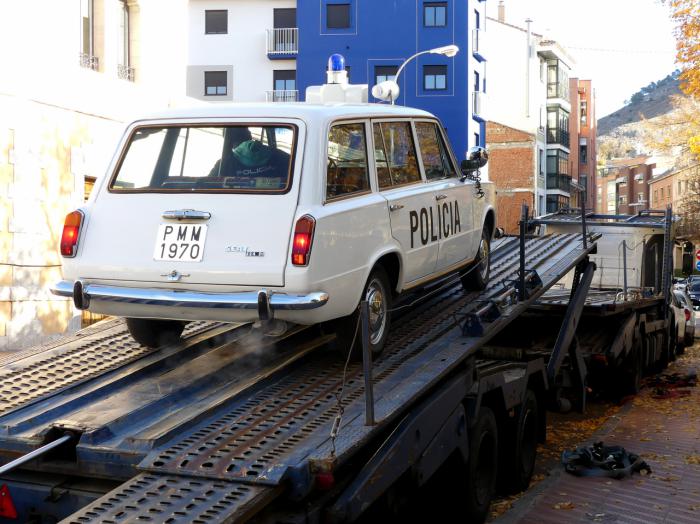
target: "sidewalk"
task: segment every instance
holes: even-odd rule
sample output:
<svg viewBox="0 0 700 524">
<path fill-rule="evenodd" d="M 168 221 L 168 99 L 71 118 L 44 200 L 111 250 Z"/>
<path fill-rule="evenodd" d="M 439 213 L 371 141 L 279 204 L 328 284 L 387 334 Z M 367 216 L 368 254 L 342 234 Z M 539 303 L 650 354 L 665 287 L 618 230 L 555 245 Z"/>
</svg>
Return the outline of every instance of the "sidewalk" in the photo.
<svg viewBox="0 0 700 524">
<path fill-rule="evenodd" d="M 523 497 L 513 503 L 512 509 L 493 522 L 500 524 L 524 524 L 613 522 L 618 523 L 700 523 L 700 386 L 686 389 L 690 395 L 664 399 L 653 398 L 651 388 L 644 388 L 640 394 L 609 419 L 594 437 L 580 444 L 585 445 L 602 440 L 607 445 L 622 445 L 629 451 L 641 455 L 654 471 L 650 476 L 635 475 L 622 480 L 592 477 L 580 478 L 565 473 L 561 467 L 557 467 L 550 476 L 536 485 Z M 696 344 L 667 369 L 665 373 L 683 373 L 700 368 L 700 343 Z"/>
</svg>

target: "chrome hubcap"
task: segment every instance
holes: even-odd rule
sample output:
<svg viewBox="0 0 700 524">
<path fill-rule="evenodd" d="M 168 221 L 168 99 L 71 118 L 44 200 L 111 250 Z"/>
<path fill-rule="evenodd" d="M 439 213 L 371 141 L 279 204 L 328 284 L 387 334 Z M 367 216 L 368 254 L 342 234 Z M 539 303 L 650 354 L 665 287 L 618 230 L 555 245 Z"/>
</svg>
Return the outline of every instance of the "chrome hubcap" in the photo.
<svg viewBox="0 0 700 524">
<path fill-rule="evenodd" d="M 370 340 L 371 344 L 376 344 L 382 339 L 386 324 L 386 303 L 383 290 L 380 282 L 373 279 L 368 286 L 366 297 L 369 308 L 369 322 Z"/>
<path fill-rule="evenodd" d="M 489 244 L 486 240 L 482 238 L 479 248 L 480 263 L 479 266 L 479 273 L 482 279 L 485 280 L 488 274 L 489 262 L 489 252 L 490 248 Z"/>
</svg>

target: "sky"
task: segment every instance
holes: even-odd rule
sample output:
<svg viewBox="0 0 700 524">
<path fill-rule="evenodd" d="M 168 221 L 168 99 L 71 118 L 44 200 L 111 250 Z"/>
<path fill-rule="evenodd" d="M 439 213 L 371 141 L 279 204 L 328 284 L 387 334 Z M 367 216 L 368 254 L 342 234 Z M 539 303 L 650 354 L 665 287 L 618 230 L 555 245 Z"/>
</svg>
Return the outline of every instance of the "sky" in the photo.
<svg viewBox="0 0 700 524">
<path fill-rule="evenodd" d="M 675 40 L 667 6 L 656 0 L 505 0 L 505 22 L 524 27 L 526 18 L 532 19 L 532 31 L 553 39 L 565 46 L 576 62 L 571 76 L 592 80 L 596 95 L 596 117 L 600 118 L 622 107 L 625 100 L 652 81 L 660 80 L 676 69 L 675 58 Z M 486 5 L 488 17 L 497 18 L 499 0 L 487 0 Z"/>
</svg>

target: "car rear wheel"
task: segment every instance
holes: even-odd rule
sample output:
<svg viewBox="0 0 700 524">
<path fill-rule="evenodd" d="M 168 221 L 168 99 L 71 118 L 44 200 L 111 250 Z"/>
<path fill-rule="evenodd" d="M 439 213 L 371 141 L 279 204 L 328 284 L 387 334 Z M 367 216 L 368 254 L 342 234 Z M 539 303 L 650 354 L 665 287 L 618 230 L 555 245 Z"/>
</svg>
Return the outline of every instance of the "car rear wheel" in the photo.
<svg viewBox="0 0 700 524">
<path fill-rule="evenodd" d="M 369 308 L 369 343 L 373 356 L 378 356 L 384 348 L 391 322 L 392 293 L 388 277 L 383 267 L 379 266 L 373 269 L 365 285 L 360 300 L 367 300 Z M 336 346 L 343 354 L 347 354 L 353 344 L 353 359 L 362 359 L 362 327 L 358 308 L 355 312 L 348 316 L 338 320 L 336 326 L 336 333 L 337 337 Z"/>
<path fill-rule="evenodd" d="M 126 322 L 129 332 L 136 342 L 147 347 L 155 348 L 160 346 L 178 341 L 184 329 L 186 323 L 182 321 L 134 318 L 126 318 Z"/>
<path fill-rule="evenodd" d="M 470 291 L 476 291 L 483 290 L 488 283 L 490 272 L 490 233 L 487 227 L 484 227 L 475 260 L 468 268 L 466 273 L 460 276 L 462 284 L 465 290 Z"/>
</svg>

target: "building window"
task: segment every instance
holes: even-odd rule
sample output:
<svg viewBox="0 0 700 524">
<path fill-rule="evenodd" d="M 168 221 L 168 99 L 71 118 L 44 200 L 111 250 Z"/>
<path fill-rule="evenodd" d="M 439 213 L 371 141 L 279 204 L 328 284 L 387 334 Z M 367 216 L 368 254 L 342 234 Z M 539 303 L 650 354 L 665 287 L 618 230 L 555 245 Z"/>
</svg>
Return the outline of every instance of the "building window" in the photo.
<svg viewBox="0 0 700 524">
<path fill-rule="evenodd" d="M 480 91 L 480 76 L 478 72 L 476 71 L 474 71 L 474 91 Z"/>
<path fill-rule="evenodd" d="M 296 27 L 296 8 L 277 8 L 273 10 L 273 25 L 275 29 L 287 29 Z"/>
<path fill-rule="evenodd" d="M 621 205 L 623 205 L 627 204 L 627 199 L 626 195 L 619 195 L 618 199 L 618 203 Z"/>
<path fill-rule="evenodd" d="M 426 91 L 433 90 L 443 90 L 447 89 L 446 81 L 447 75 L 447 66 L 443 65 L 435 65 L 429 66 L 427 65 L 423 67 L 424 84 L 424 88 Z"/>
<path fill-rule="evenodd" d="M 81 0 L 80 4 L 81 8 L 80 58 L 80 66 L 94 70 L 98 70 L 99 64 L 97 56 L 95 56 L 94 41 L 94 23 L 93 0 Z"/>
<path fill-rule="evenodd" d="M 559 144 L 570 148 L 569 137 L 569 113 L 561 108 L 557 106 L 556 108 L 548 109 L 547 122 L 547 144 Z"/>
<path fill-rule="evenodd" d="M 547 61 L 547 98 L 561 98 L 567 100 L 569 99 L 569 81 L 568 74 L 563 65 L 560 61 L 555 59 Z"/>
<path fill-rule="evenodd" d="M 658 190 L 654 190 L 653 196 L 655 205 L 658 201 Z"/>
<path fill-rule="evenodd" d="M 681 181 L 678 181 L 677 184 L 677 188 L 679 196 L 681 193 Z"/>
<path fill-rule="evenodd" d="M 664 189 L 663 186 L 660 190 L 660 197 L 662 201 L 664 198 Z"/>
<path fill-rule="evenodd" d="M 228 12 L 227 10 L 205 10 L 205 34 L 227 34 Z"/>
<path fill-rule="evenodd" d="M 671 200 L 671 185 L 668 185 L 667 190 L 667 200 Z"/>
<path fill-rule="evenodd" d="M 328 29 L 347 29 L 351 27 L 350 18 L 350 4 L 328 4 L 326 7 L 326 25 Z"/>
<path fill-rule="evenodd" d="M 638 193 L 638 202 L 642 202 L 645 201 L 645 196 L 643 192 L 639 192 L 641 193 Z"/>
<path fill-rule="evenodd" d="M 391 80 L 394 81 L 398 70 L 398 66 L 375 66 L 375 85 L 385 81 Z"/>
<path fill-rule="evenodd" d="M 227 95 L 227 71 L 205 71 L 205 96 L 223 96 Z"/>
<path fill-rule="evenodd" d="M 552 213 L 569 206 L 569 198 L 561 195 L 547 195 L 546 200 L 546 213 Z"/>
<path fill-rule="evenodd" d="M 544 152 L 542 148 L 538 148 L 538 172 L 540 176 L 544 176 Z"/>
<path fill-rule="evenodd" d="M 581 143 L 579 152 L 580 162 L 582 164 L 587 164 L 587 144 L 582 144 Z"/>
<path fill-rule="evenodd" d="M 274 91 L 273 96 L 273 101 L 297 101 L 296 82 L 296 70 L 273 70 L 273 87 Z"/>
<path fill-rule="evenodd" d="M 447 2 L 426 2 L 424 5 L 424 27 L 445 27 L 447 24 Z"/>
<path fill-rule="evenodd" d="M 580 105 L 580 126 L 582 127 L 586 127 L 587 125 L 587 101 L 585 100 L 581 100 Z"/>
</svg>

